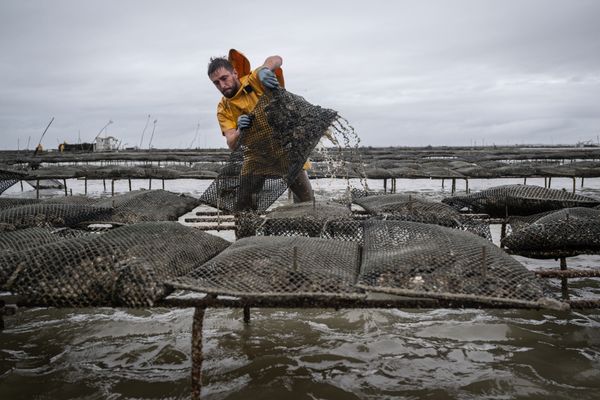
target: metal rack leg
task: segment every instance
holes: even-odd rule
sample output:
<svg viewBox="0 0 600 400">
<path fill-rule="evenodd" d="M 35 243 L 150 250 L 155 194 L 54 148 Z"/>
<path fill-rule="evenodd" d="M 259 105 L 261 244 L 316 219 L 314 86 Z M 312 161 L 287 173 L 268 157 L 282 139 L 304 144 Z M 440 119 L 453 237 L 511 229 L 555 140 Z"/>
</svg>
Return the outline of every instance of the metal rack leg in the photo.
<svg viewBox="0 0 600 400">
<path fill-rule="evenodd" d="M 202 339 L 203 321 L 205 313 L 205 307 L 196 307 L 194 313 L 192 331 L 192 391 L 191 396 L 193 400 L 199 400 L 201 395 L 202 380 L 202 368 L 203 356 Z"/>
</svg>

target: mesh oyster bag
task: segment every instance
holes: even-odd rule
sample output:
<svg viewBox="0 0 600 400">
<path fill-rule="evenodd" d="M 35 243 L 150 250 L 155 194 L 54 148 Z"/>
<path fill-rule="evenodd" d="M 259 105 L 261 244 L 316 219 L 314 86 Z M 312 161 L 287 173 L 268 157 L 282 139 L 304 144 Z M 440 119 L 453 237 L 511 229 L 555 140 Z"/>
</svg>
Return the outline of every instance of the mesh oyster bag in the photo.
<svg viewBox="0 0 600 400">
<path fill-rule="evenodd" d="M 28 303 L 38 305 L 72 307 L 99 306 L 151 306 L 171 291 L 164 283 L 168 279 L 186 274 L 196 266 L 201 265 L 230 245 L 223 239 L 175 222 L 145 222 L 114 229 L 105 233 L 59 241 L 20 251 L 11 252 L 0 256 L 0 287 L 23 296 Z"/>
<path fill-rule="evenodd" d="M 471 233 L 435 225 L 400 221 L 365 221 L 364 226 L 365 243 L 357 286 L 370 291 L 413 296 L 469 301 L 484 304 L 491 303 L 530 306 L 545 298 L 545 292 L 541 281 L 516 260 L 488 241 Z"/>
<path fill-rule="evenodd" d="M 33 204 L 40 203 L 40 200 L 36 199 L 22 198 L 16 198 L 0 197 L 0 211 L 10 208 L 23 205 L 28 205 Z"/>
<path fill-rule="evenodd" d="M 554 258 L 572 256 L 579 254 L 600 254 L 600 210 L 592 208 L 579 208 L 568 208 L 540 215 L 534 221 L 525 221 L 521 220 L 516 224 L 512 224 L 512 232 L 502 240 L 502 245 L 511 253 L 534 258 Z"/>
<path fill-rule="evenodd" d="M 27 174 L 23 172 L 4 168 L 0 168 L 0 194 L 1 194 L 20 180 L 26 179 Z"/>
<path fill-rule="evenodd" d="M 11 252 L 19 251 L 58 241 L 63 239 L 62 235 L 53 233 L 48 229 L 35 227 L 24 229 L 7 232 L 0 232 L 0 255 Z"/>
<path fill-rule="evenodd" d="M 15 229 L 21 229 L 30 227 L 51 226 L 63 227 L 64 226 L 71 227 L 85 222 L 102 221 L 107 221 L 111 219 L 112 213 L 112 209 L 103 207 L 75 204 L 53 204 L 38 203 L 34 204 L 24 205 L 8 208 L 0 211 L 0 224 L 13 227 Z"/>
<path fill-rule="evenodd" d="M 185 276 L 168 282 L 175 288 L 191 290 L 206 293 L 243 297 L 332 298 L 360 298 L 365 296 L 354 286 L 359 260 L 359 245 L 352 242 L 341 242 L 317 238 L 264 236 L 254 236 L 238 240 L 227 249 L 214 258 Z"/>
<path fill-rule="evenodd" d="M 192 210 L 200 204 L 199 200 L 193 197 L 158 189 L 156 190 L 139 190 L 99 200 L 94 205 L 98 207 L 109 207 L 113 208 L 112 222 L 133 223 L 147 221 L 170 221 L 177 220 L 179 216 Z"/>
<path fill-rule="evenodd" d="M 278 198 L 297 177 L 310 154 L 321 138 L 339 117 L 336 111 L 319 107 L 311 104 L 301 97 L 282 89 L 276 89 L 263 94 L 251 115 L 252 125 L 242 133 L 238 146 L 232 153 L 227 164 L 222 168 L 214 182 L 210 185 L 200 198 L 202 202 L 217 208 L 232 212 L 251 210 L 264 211 Z"/>
<path fill-rule="evenodd" d="M 370 214 L 384 218 L 388 220 L 398 220 L 434 224 L 469 231 L 487 239 L 491 241 L 491 235 L 489 224 L 466 217 L 452 207 L 446 204 L 432 201 L 417 196 L 402 194 L 386 194 L 380 195 L 360 196 L 353 200 L 354 203 L 359 205 L 365 209 Z"/>
<path fill-rule="evenodd" d="M 511 215 L 529 215 L 562 208 L 577 207 L 593 207 L 600 204 L 600 200 L 555 189 L 550 189 L 537 186 L 525 185 L 503 185 L 464 196 L 455 196 L 446 198 L 441 201 L 459 210 L 466 208 L 471 212 L 488 214 L 493 217 L 502 218 Z"/>
<path fill-rule="evenodd" d="M 330 202 L 307 202 L 282 206 L 274 209 L 265 216 L 263 221 L 256 231 L 256 235 L 269 236 L 293 236 L 322 237 L 325 229 L 329 222 L 352 219 L 352 215 L 349 209 L 341 204 Z"/>
<path fill-rule="evenodd" d="M 347 206 L 335 202 L 321 201 L 316 203 L 309 202 L 286 205 L 275 208 L 264 216 L 254 213 L 239 213 L 237 217 L 238 238 L 250 236 L 293 236 L 316 237 L 362 243 L 362 226 L 352 213 Z"/>
</svg>

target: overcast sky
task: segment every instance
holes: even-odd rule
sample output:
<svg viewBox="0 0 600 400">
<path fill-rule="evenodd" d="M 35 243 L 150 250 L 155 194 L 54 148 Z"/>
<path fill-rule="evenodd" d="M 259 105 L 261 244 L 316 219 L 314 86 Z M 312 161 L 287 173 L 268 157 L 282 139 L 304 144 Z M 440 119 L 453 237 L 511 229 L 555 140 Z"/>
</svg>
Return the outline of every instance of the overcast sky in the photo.
<svg viewBox="0 0 600 400">
<path fill-rule="evenodd" d="M 256 68 L 271 54 L 282 55 L 287 89 L 318 105 L 336 110 L 354 126 L 364 145 L 385 146 L 547 143 L 552 144 L 597 140 L 600 133 L 600 0 L 351 1 L 214 1 L 0 0 L 0 149 L 33 148 L 52 117 L 56 118 L 42 141 L 45 148 L 56 148 L 59 142 L 90 142 L 110 120 L 114 121 L 103 133 L 120 138 L 125 146 L 139 146 L 146 122 L 150 121 L 141 146 L 147 148 L 154 127 L 153 148 L 226 147 L 214 114 L 221 95 L 205 75 L 210 56 L 226 55 L 230 47 L 243 51 Z"/>
</svg>

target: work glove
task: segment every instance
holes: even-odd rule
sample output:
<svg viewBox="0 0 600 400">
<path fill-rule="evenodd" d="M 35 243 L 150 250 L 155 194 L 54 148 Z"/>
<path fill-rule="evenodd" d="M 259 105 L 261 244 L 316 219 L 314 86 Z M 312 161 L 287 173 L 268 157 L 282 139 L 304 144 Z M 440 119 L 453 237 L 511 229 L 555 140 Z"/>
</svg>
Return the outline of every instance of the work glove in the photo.
<svg viewBox="0 0 600 400">
<path fill-rule="evenodd" d="M 250 116 L 244 114 L 239 116 L 237 122 L 237 126 L 240 131 L 249 128 L 251 124 L 251 120 Z"/>
<path fill-rule="evenodd" d="M 270 89 L 274 89 L 278 87 L 279 83 L 275 74 L 269 68 L 265 67 L 261 69 L 260 69 L 258 73 L 258 75 L 259 79 L 264 87 Z"/>
</svg>

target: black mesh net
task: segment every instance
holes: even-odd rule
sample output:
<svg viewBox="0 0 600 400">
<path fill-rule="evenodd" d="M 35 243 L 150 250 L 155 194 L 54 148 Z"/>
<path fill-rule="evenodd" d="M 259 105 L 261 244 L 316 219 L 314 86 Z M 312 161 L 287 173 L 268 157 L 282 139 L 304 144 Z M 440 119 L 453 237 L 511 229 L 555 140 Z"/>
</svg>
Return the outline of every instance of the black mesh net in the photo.
<svg viewBox="0 0 600 400">
<path fill-rule="evenodd" d="M 353 201 L 362 207 L 370 214 L 384 218 L 388 220 L 399 220 L 434 224 L 469 231 L 487 239 L 491 241 L 491 232 L 488 224 L 463 215 L 458 211 L 447 204 L 435 202 L 430 200 L 412 195 L 400 194 L 378 195 L 368 195 L 366 196 L 361 194 Z"/>
<path fill-rule="evenodd" d="M 109 208 L 75 204 L 44 204 L 38 203 L 36 204 L 17 206 L 0 211 L 0 223 L 5 227 L 4 230 L 21 229 L 31 227 L 45 227 L 50 226 L 67 227 L 74 226 L 88 222 L 101 221 L 109 221 L 113 211 Z"/>
<path fill-rule="evenodd" d="M 30 228 L 6 232 L 0 232 L 0 255 L 11 252 L 19 251 L 62 240 L 64 236 L 59 233 L 54 233 L 50 229 L 36 228 Z"/>
<path fill-rule="evenodd" d="M 36 199 L 20 198 L 10 198 L 6 197 L 4 198 L 0 198 L 0 211 L 4 210 L 5 209 L 23 205 L 26 205 L 40 203 L 40 200 Z"/>
<path fill-rule="evenodd" d="M 57 197 L 53 197 L 41 200 L 40 202 L 44 204 L 69 204 L 90 205 L 97 205 L 98 199 L 92 197 L 84 196 L 59 196 Z M 101 207 L 105 207 L 103 204 Z"/>
<path fill-rule="evenodd" d="M 359 259 L 359 247 L 356 243 L 335 241 L 317 238 L 295 237 L 265 237 L 257 236 L 240 239 L 216 257 L 186 276 L 169 282 L 176 288 L 192 290 L 207 293 L 245 297 L 290 297 L 303 298 L 325 297 L 350 298 L 365 297 L 354 286 Z"/>
<path fill-rule="evenodd" d="M 0 168 L 0 194 L 1 194 L 20 180 L 25 179 L 26 175 L 24 172 L 13 170 L 2 168 Z"/>
<path fill-rule="evenodd" d="M 513 258 L 488 241 L 470 233 L 435 225 L 400 221 L 365 221 L 364 226 L 364 248 L 358 286 L 368 290 L 393 294 L 464 300 L 471 300 L 483 303 L 531 304 L 544 298 L 544 289 L 540 280 Z"/>
<path fill-rule="evenodd" d="M 346 207 L 337 203 L 327 202 L 307 202 L 282 206 L 275 209 L 268 213 L 264 218 L 261 224 L 257 227 L 256 234 L 266 236 L 292 236 L 323 237 L 325 228 L 329 222 L 343 220 L 352 220 L 352 215 L 350 210 Z"/>
<path fill-rule="evenodd" d="M 491 216 L 500 218 L 511 215 L 529 215 L 552 210 L 571 207 L 593 207 L 600 204 L 600 200 L 560 190 L 527 185 L 506 185 L 488 189 L 464 196 L 456 196 L 443 199 L 444 203 L 448 204 L 459 210 L 464 209 L 477 213 L 485 213 Z"/>
<path fill-rule="evenodd" d="M 38 305 L 80 307 L 89 306 L 151 306 L 170 292 L 164 284 L 166 280 L 186 274 L 196 266 L 201 265 L 226 248 L 230 242 L 176 222 L 146 222 L 114 229 L 105 233 L 79 238 L 66 239 L 24 250 L 11 252 L 0 255 L 0 287 L 23 296 L 27 302 Z"/>
<path fill-rule="evenodd" d="M 512 232 L 502 240 L 502 244 L 509 252 L 535 258 L 554 258 L 572 256 L 579 254 L 600 254 L 600 210 L 592 208 L 578 208 L 568 208 L 538 215 L 534 218 L 526 219 L 511 218 L 509 222 L 512 228 Z"/>
<path fill-rule="evenodd" d="M 335 122 L 339 118 L 337 112 L 310 104 L 306 100 L 283 89 L 266 92 L 260 99 L 251 116 L 252 122 L 251 127 L 243 132 L 237 148 L 233 151 L 227 164 L 220 172 L 218 176 L 201 197 L 202 202 L 220 209 L 232 212 L 249 210 L 264 211 L 276 200 L 296 178 L 302 170 L 304 164 L 320 139 Z"/>
<path fill-rule="evenodd" d="M 158 189 L 160 190 L 140 190 L 102 199 L 94 204 L 99 207 L 109 207 L 113 208 L 112 222 L 131 223 L 149 221 L 168 221 L 177 220 L 178 217 L 192 210 L 200 204 L 199 200 L 190 196 L 175 193 Z"/>
<path fill-rule="evenodd" d="M 413 222 L 372 220 L 368 221 L 352 221 L 365 238 L 362 252 L 358 242 L 305 237 L 259 236 L 240 239 L 226 250 L 189 274 L 168 282 L 176 288 L 192 290 L 204 293 L 242 297 L 299 298 L 337 297 L 352 298 L 366 296 L 368 291 L 399 295 L 434 298 L 454 301 L 458 304 L 469 304 L 535 307 L 557 307 L 557 301 L 547 297 L 542 281 L 512 257 L 488 241 L 471 233 L 434 225 Z"/>
</svg>

